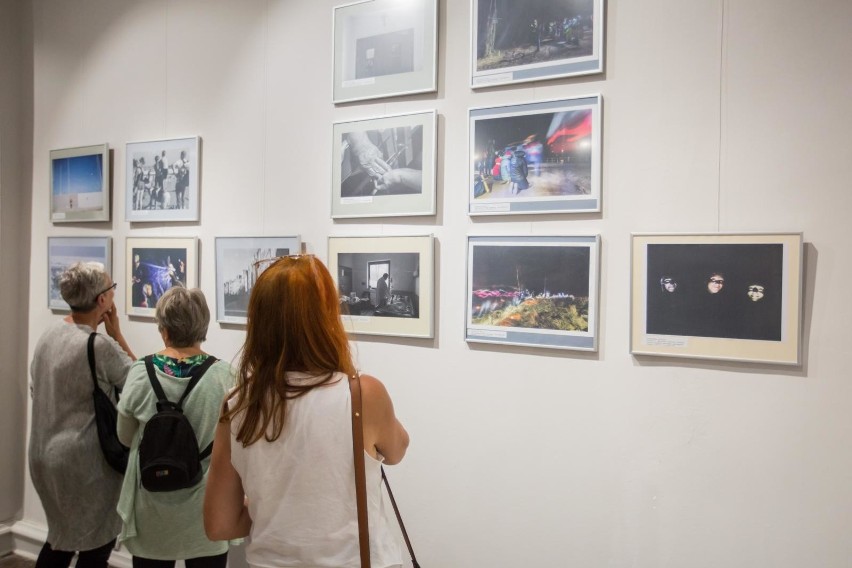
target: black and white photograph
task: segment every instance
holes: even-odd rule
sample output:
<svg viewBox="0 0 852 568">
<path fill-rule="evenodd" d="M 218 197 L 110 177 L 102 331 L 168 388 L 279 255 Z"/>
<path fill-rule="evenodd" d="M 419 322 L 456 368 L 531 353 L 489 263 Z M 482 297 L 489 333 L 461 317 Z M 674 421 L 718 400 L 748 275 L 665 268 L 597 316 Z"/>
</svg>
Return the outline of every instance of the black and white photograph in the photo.
<svg viewBox="0 0 852 568">
<path fill-rule="evenodd" d="M 469 237 L 468 249 L 467 327 L 466 336 L 468 341 L 589 350 L 596 350 L 598 237 Z"/>
<path fill-rule="evenodd" d="M 338 291 L 340 296 L 341 312 L 348 315 L 405 318 L 419 318 L 420 260 L 418 253 L 339 253 L 337 258 L 338 270 Z"/>
<path fill-rule="evenodd" d="M 435 135 L 436 115 L 434 111 L 394 115 L 335 123 L 333 129 L 333 175 L 332 218 L 379 216 L 430 215 L 435 213 Z"/>
<path fill-rule="evenodd" d="M 249 298 L 254 284 L 265 268 L 276 258 L 301 253 L 301 242 L 299 236 L 284 236 L 280 237 L 217 237 L 215 241 L 216 257 L 216 320 L 223 323 L 246 324 Z"/>
<path fill-rule="evenodd" d="M 199 202 L 200 141 L 198 137 L 128 143 L 126 149 L 126 207 L 126 220 L 133 222 L 193 221 L 199 220 Z"/>
<path fill-rule="evenodd" d="M 333 237 L 329 239 L 329 266 L 338 288 L 341 313 L 345 324 L 350 331 L 357 333 L 419 337 L 432 337 L 433 271 L 433 240 L 431 236 L 401 237 Z"/>
<path fill-rule="evenodd" d="M 127 269 L 126 274 L 126 302 L 128 315 L 153 317 L 157 301 L 169 289 L 176 286 L 191 288 L 197 287 L 197 240 L 193 238 L 134 238 L 128 237 L 126 245 Z"/>
<path fill-rule="evenodd" d="M 638 311 L 634 304 L 634 316 L 645 326 L 634 330 L 634 334 L 638 332 L 639 348 L 646 344 L 653 346 L 663 344 L 674 350 L 681 348 L 684 354 L 692 355 L 691 347 L 696 348 L 703 342 L 720 350 L 726 348 L 733 353 L 746 352 L 752 347 L 757 358 L 760 350 L 777 351 L 797 333 L 790 329 L 790 296 L 798 287 L 799 272 L 790 265 L 791 256 L 798 256 L 797 235 L 781 236 L 746 235 L 742 237 L 722 235 L 699 237 L 634 236 L 634 242 L 638 240 L 643 243 L 639 252 L 643 260 L 644 278 L 639 289 L 645 291 L 643 299 L 634 281 L 635 300 L 644 303 Z M 634 279 L 639 275 L 634 264 Z M 716 352 L 710 350 L 708 354 L 715 356 Z"/>
<path fill-rule="evenodd" d="M 108 144 L 95 145 L 55 150 L 50 151 L 50 220 L 55 223 L 97 221 L 110 221 L 110 164 Z"/>
<path fill-rule="evenodd" d="M 335 7 L 333 16 L 334 60 L 333 102 L 337 103 L 432 91 L 436 90 L 436 64 L 437 0 L 365 0 Z"/>
<path fill-rule="evenodd" d="M 97 262 L 103 265 L 107 274 L 112 274 L 111 237 L 48 237 L 48 309 L 63 311 L 71 309 L 61 296 L 59 286 L 59 280 L 62 274 L 73 264 L 77 262 Z"/>
<path fill-rule="evenodd" d="M 510 106 L 474 109 L 470 110 L 470 152 L 469 211 L 470 215 L 485 214 L 583 212 L 600 211 L 600 96 L 583 98 L 541 102 Z"/>
<path fill-rule="evenodd" d="M 472 75 L 471 84 L 474 88 L 597 73 L 603 71 L 603 0 L 527 0 L 520 2 L 513 0 L 472 0 L 471 5 L 473 27 L 472 36 Z"/>
</svg>

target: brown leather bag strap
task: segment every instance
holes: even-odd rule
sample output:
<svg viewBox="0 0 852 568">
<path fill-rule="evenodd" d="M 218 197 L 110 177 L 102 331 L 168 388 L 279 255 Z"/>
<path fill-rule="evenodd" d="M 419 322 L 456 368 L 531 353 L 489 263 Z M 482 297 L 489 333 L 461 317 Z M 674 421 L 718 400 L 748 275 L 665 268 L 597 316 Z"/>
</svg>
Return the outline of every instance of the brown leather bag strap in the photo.
<svg viewBox="0 0 852 568">
<path fill-rule="evenodd" d="M 352 402 L 352 430 L 357 510 L 361 564 L 361 568 L 370 568 L 369 534 L 365 464 L 364 455 L 362 409 L 360 377 L 357 373 L 355 376 L 348 377 Z"/>
</svg>

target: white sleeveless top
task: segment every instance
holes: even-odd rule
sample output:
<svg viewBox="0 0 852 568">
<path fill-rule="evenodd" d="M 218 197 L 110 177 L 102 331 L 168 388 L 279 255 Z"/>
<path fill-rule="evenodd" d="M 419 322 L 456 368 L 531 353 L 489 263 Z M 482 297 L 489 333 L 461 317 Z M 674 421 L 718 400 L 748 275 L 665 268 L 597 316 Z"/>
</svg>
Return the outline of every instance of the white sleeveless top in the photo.
<svg viewBox="0 0 852 568">
<path fill-rule="evenodd" d="M 231 462 L 241 478 L 253 522 L 246 557 L 248 564 L 258 568 L 297 567 L 304 568 L 360 568 L 360 561 L 352 443 L 351 398 L 347 375 L 338 372 L 330 384 L 313 389 L 304 396 L 287 401 L 286 421 L 280 437 L 272 443 L 262 439 L 246 448 L 234 438 L 241 417 L 236 416 L 231 425 Z M 365 461 L 372 568 L 384 568 L 402 565 L 400 547 L 390 528 L 381 486 L 380 462 L 365 452 Z M 287 378 L 293 383 L 318 380 L 305 374 L 290 373 Z"/>
</svg>

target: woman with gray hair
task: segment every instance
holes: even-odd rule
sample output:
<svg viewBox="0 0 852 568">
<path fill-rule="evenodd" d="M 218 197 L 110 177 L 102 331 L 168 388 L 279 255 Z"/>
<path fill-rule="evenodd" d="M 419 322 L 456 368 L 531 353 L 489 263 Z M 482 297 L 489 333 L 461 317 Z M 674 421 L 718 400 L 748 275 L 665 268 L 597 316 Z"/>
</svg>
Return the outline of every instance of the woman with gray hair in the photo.
<svg viewBox="0 0 852 568">
<path fill-rule="evenodd" d="M 99 443 L 92 397 L 92 380 L 88 361 L 87 348 L 90 335 L 95 334 L 94 344 L 95 365 L 98 384 L 115 403 L 115 387 L 121 387 L 135 357 L 121 333 L 114 298 L 116 285 L 100 263 L 90 262 L 72 264 L 59 278 L 60 294 L 72 309 L 70 314 L 46 330 L 37 343 L 31 367 L 32 422 L 28 456 L 31 476 L 47 517 L 48 535 L 37 561 L 37 568 L 67 568 L 76 551 L 80 551 L 77 567 L 90 568 L 105 567 L 121 525 L 116 509 L 122 477 L 106 463 Z M 103 322 L 107 336 L 95 333 Z"/>
<path fill-rule="evenodd" d="M 139 462 L 139 450 L 146 424 L 157 411 L 158 398 L 153 389 L 144 360 L 139 360 L 131 367 L 118 409 L 118 434 L 121 441 L 132 448 L 118 506 L 123 525 L 119 538 L 133 556 L 133 568 L 172 568 L 177 560 L 184 560 L 187 568 L 225 568 L 227 560 L 228 541 L 210 541 L 204 532 L 202 512 L 209 458 L 202 459 L 202 480 L 192 487 L 168 491 L 149 492 L 142 484 Z M 178 402 L 196 371 L 201 372 L 205 364 L 209 365 L 182 404 L 182 411 L 192 426 L 200 451 L 212 443 L 222 401 L 234 384 L 234 375 L 229 363 L 216 360 L 209 366 L 210 356 L 201 349 L 201 343 L 205 340 L 211 316 L 202 290 L 172 287 L 157 301 L 155 317 L 165 348 L 149 357 L 155 377 L 169 402 Z"/>
</svg>

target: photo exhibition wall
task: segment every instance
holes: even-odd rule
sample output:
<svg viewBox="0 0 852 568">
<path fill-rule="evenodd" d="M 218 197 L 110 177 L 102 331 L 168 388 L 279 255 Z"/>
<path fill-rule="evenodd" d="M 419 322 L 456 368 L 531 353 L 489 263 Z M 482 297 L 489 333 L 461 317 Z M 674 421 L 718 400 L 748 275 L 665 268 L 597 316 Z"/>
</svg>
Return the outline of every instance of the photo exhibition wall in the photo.
<svg viewBox="0 0 852 568">
<path fill-rule="evenodd" d="M 19 241 L 29 282 L 17 295 L 27 310 L 9 403 L 26 407 L 28 361 L 44 328 L 70 313 L 58 290 L 59 274 L 78 259 L 102 262 L 113 276 L 122 331 L 138 357 L 162 348 L 154 313 L 157 300 L 173 286 L 200 287 L 213 316 L 203 349 L 236 366 L 245 337 L 248 301 L 259 275 L 280 256 L 313 254 L 329 266 L 358 369 L 382 379 L 412 440 L 406 459 L 387 470 L 420 563 L 432 567 L 519 566 L 752 567 L 846 566 L 852 436 L 844 345 L 852 302 L 843 285 L 852 275 L 846 245 L 850 240 L 849 143 L 852 40 L 844 23 L 852 20 L 852 4 L 823 0 L 806 9 L 788 0 L 721 0 L 626 2 L 615 0 L 304 0 L 116 3 L 97 0 L 22 2 L 14 12 L 0 2 L 0 16 L 14 16 L 32 53 L 30 63 L 0 64 L 32 78 L 30 156 L 20 175 L 30 199 L 17 214 L 28 221 Z M 29 478 L 0 472 L 18 486 L 0 511 L 0 550 L 36 555 L 46 535 L 46 517 Z M 11 247 L 3 206 L 0 200 L 0 240 Z M 247 565 L 239 545 L 230 552 L 232 568 Z M 117 566 L 131 566 L 128 552 L 112 554 Z M 0 131 L 0 166 L 5 167 L 6 147 Z"/>
</svg>

